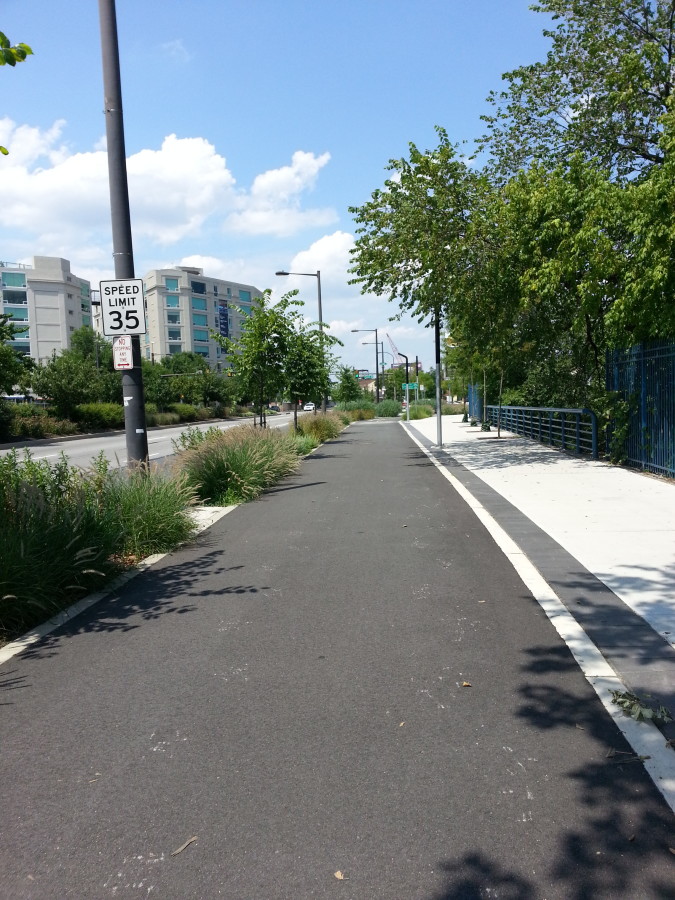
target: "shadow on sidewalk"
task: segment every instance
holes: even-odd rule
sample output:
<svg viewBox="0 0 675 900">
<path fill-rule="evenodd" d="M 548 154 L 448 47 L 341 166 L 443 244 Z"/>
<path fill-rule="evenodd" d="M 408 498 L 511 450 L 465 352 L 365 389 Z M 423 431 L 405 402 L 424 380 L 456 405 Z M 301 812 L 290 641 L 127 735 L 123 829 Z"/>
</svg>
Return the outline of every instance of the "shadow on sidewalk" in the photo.
<svg viewBox="0 0 675 900">
<path fill-rule="evenodd" d="M 139 628 L 142 624 L 168 615 L 183 616 L 197 610 L 198 606 L 190 598 L 218 599 L 233 595 L 255 594 L 270 588 L 249 583 L 224 584 L 216 589 L 196 587 L 203 582 L 203 575 L 208 571 L 209 577 L 222 577 L 224 582 L 244 567 L 219 564 L 223 559 L 223 549 L 208 549 L 211 543 L 208 539 L 198 542 L 185 548 L 188 552 L 201 549 L 208 551 L 184 560 L 180 559 L 161 568 L 152 568 L 139 574 L 136 578 L 47 636 L 21 654 L 23 658 L 44 659 L 55 655 L 62 640 L 86 633 L 103 633 L 126 632 Z"/>
</svg>

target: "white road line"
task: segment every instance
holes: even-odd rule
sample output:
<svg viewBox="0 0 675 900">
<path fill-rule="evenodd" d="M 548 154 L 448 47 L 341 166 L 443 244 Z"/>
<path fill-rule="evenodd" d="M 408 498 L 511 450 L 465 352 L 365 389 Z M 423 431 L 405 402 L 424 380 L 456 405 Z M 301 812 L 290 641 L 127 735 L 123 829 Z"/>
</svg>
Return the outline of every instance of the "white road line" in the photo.
<svg viewBox="0 0 675 900">
<path fill-rule="evenodd" d="M 643 759 L 643 765 L 670 807 L 675 813 L 675 754 L 666 745 L 664 736 L 652 722 L 638 722 L 622 713 L 618 706 L 611 701 L 610 690 L 626 690 L 626 686 L 598 649 L 516 542 L 511 538 L 467 488 L 441 463 L 437 460 L 409 430 L 405 429 L 413 441 L 432 462 L 477 516 L 510 562 L 525 585 L 543 609 L 558 633 L 569 648 L 587 680 L 637 756 L 650 758 Z"/>
</svg>

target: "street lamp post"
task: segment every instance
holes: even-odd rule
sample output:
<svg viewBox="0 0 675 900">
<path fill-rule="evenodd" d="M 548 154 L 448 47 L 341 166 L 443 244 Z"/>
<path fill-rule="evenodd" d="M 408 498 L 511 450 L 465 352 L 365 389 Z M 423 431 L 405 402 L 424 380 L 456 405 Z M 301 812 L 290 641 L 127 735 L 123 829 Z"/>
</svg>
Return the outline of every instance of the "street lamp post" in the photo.
<svg viewBox="0 0 675 900">
<path fill-rule="evenodd" d="M 401 356 L 405 359 L 406 381 L 406 419 L 409 424 L 410 419 L 409 398 L 409 392 L 408 383 L 409 379 L 408 375 L 409 365 L 409 360 L 407 355 L 403 354 L 399 350 L 399 356 Z"/>
<path fill-rule="evenodd" d="M 378 329 L 351 329 L 351 333 L 368 332 L 374 332 L 375 336 L 376 356 L 375 355 L 376 365 L 375 371 L 376 379 L 376 402 L 379 402 L 380 397 L 379 394 L 379 358 L 378 343 L 379 345 L 378 336 Z"/>
<path fill-rule="evenodd" d="M 320 271 L 306 273 L 292 272 L 281 270 L 274 273 L 278 276 L 292 276 L 292 275 L 313 277 L 317 278 L 318 305 L 318 310 L 319 328 L 321 339 L 321 347 L 325 366 L 325 352 L 323 340 L 323 324 L 322 305 L 321 284 Z M 322 402 L 322 411 L 326 413 L 327 401 L 326 391 L 324 391 Z"/>
</svg>

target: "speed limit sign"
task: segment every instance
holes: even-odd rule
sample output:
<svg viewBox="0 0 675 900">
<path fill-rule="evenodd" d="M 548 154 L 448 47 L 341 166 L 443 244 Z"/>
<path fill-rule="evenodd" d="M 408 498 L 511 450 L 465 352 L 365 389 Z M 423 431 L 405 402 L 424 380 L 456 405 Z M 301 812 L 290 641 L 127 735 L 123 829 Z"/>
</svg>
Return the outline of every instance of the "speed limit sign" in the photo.
<svg viewBox="0 0 675 900">
<path fill-rule="evenodd" d="M 103 332 L 106 336 L 129 335 L 138 335 L 146 333 L 146 325 L 143 286 L 143 279 L 126 279 L 124 280 L 100 281 L 100 290 Z"/>
</svg>

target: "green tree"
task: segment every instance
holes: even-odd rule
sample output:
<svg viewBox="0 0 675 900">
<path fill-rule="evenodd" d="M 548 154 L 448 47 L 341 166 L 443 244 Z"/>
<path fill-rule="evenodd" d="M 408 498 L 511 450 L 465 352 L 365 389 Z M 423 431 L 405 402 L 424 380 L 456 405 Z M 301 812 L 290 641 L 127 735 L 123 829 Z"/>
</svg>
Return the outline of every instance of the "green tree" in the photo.
<svg viewBox="0 0 675 900">
<path fill-rule="evenodd" d="M 25 61 L 28 55 L 32 55 L 33 51 L 27 44 L 22 43 L 12 46 L 11 42 L 4 33 L 0 32 L 0 66 L 8 65 L 14 68 L 17 63 Z M 7 156 L 9 151 L 4 146 L 0 146 L 0 153 Z"/>
<path fill-rule="evenodd" d="M 9 315 L 0 314 L 0 391 L 9 394 L 13 393 L 15 387 L 24 385 L 29 375 L 30 370 L 33 366 L 32 360 L 16 351 L 10 344 L 19 328 L 13 322 Z"/>
<path fill-rule="evenodd" d="M 358 383 L 357 375 L 351 367 L 344 365 L 339 367 L 337 374 L 337 382 L 332 389 L 332 394 L 335 400 L 342 403 L 358 400 L 363 397 L 363 393 Z"/>
<path fill-rule="evenodd" d="M 452 294 L 458 272 L 458 261 L 478 178 L 458 156 L 445 131 L 438 127 L 439 143 L 437 148 L 423 152 L 410 143 L 410 158 L 391 160 L 387 168 L 394 174 L 385 181 L 384 188 L 373 192 L 370 200 L 361 206 L 349 208 L 357 224 L 357 238 L 352 253 L 352 283 L 360 284 L 363 293 L 371 292 L 398 302 L 400 310 L 412 313 L 421 321 L 439 315 Z"/>
<path fill-rule="evenodd" d="M 284 364 L 286 377 L 286 390 L 294 407 L 294 424 L 297 428 L 297 416 L 298 406 L 301 400 L 313 400 L 317 406 L 328 389 L 325 350 L 322 334 L 318 331 L 309 330 L 301 324 L 289 333 L 289 336 Z"/>
<path fill-rule="evenodd" d="M 531 8 L 552 18 L 554 27 L 543 31 L 552 43 L 545 61 L 525 65 L 503 75 L 508 87 L 488 96 L 496 111 L 485 117 L 489 130 L 480 145 L 491 152 L 496 169 L 507 177 L 535 160 L 553 166 L 580 152 L 587 158 L 595 158 L 619 177 L 632 176 L 664 161 L 660 137 L 662 130 L 661 118 L 666 112 L 672 95 L 675 45 L 675 8 L 670 0 L 543 0 Z"/>
<path fill-rule="evenodd" d="M 238 379 L 243 397 L 252 400 L 261 425 L 265 423 L 265 407 L 272 400 L 283 394 L 287 382 L 285 364 L 295 323 L 299 319 L 301 302 L 294 299 L 298 291 L 286 293 L 276 305 L 271 304 L 271 291 L 267 289 L 243 324 L 241 337 L 237 341 L 212 331 L 212 336 L 225 350 Z"/>
<path fill-rule="evenodd" d="M 31 383 L 35 393 L 49 401 L 61 417 L 74 418 L 75 408 L 78 404 L 101 401 L 100 380 L 94 363 L 84 358 L 77 352 L 66 350 L 60 356 L 55 354 L 47 364 L 36 367 L 32 374 Z"/>
</svg>

